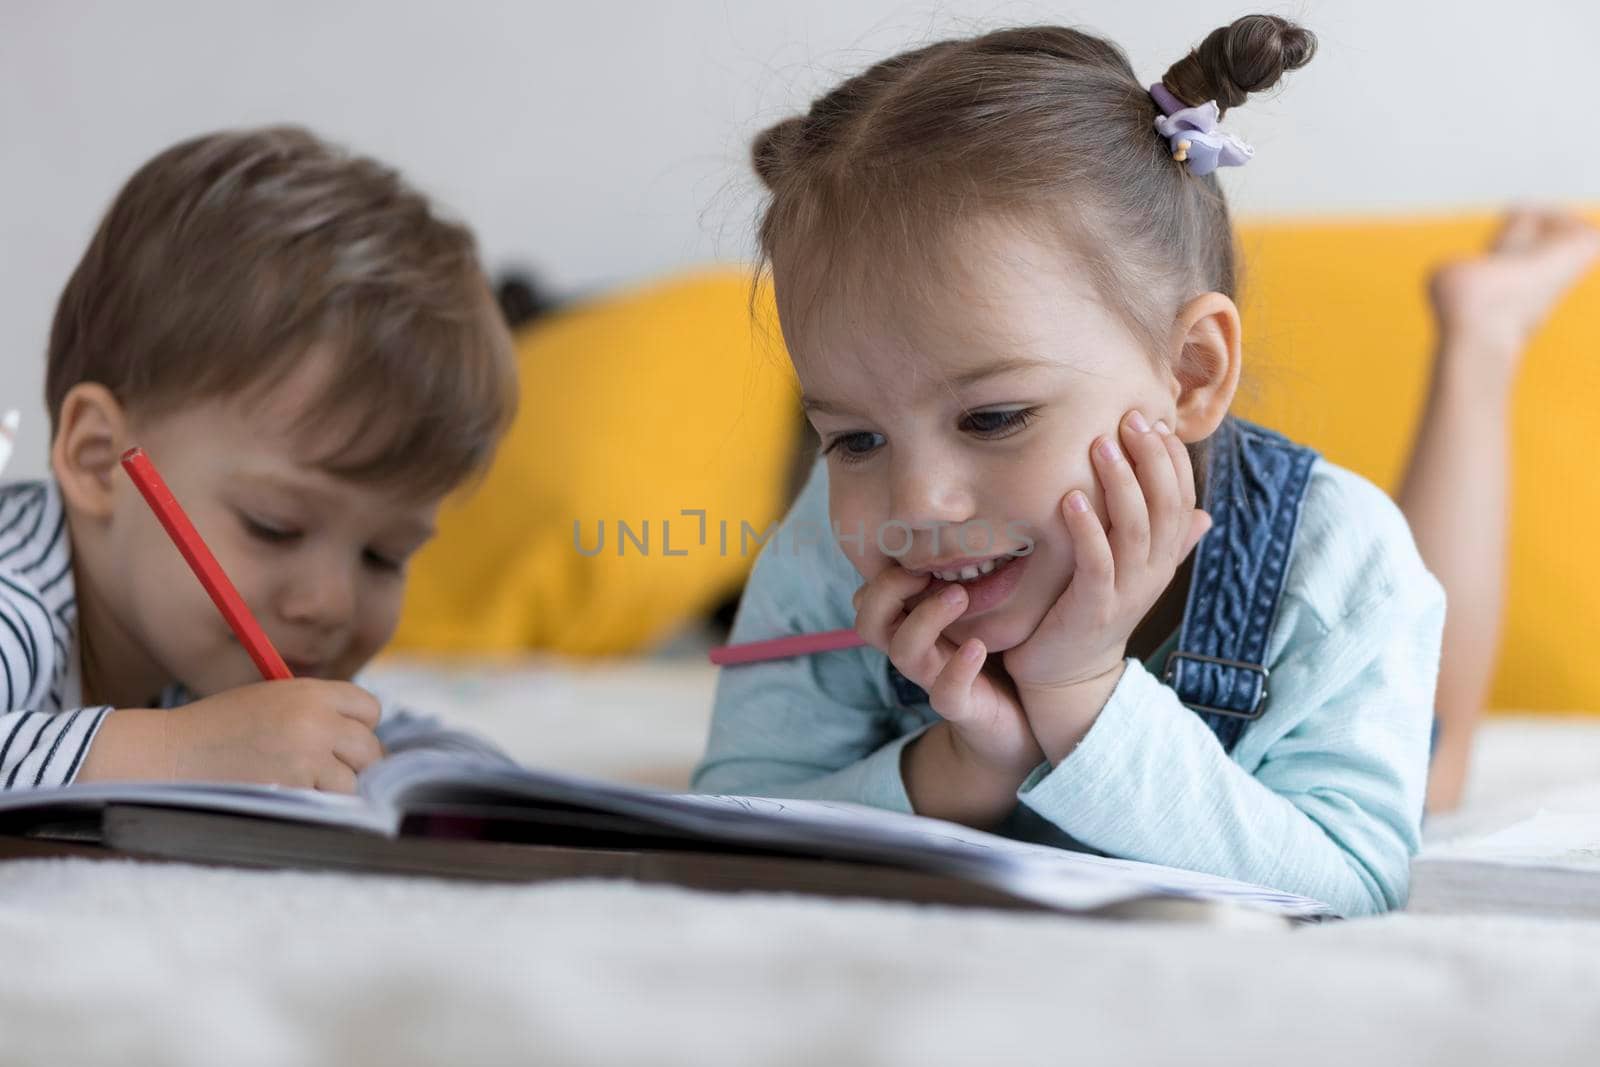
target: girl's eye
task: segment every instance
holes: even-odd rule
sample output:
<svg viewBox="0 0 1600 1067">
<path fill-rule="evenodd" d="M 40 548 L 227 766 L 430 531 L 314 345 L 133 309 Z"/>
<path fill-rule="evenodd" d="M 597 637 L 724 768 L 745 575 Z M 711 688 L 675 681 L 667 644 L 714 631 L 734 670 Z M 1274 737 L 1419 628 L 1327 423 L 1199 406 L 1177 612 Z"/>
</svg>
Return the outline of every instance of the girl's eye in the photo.
<svg viewBox="0 0 1600 1067">
<path fill-rule="evenodd" d="M 248 533 L 255 538 L 270 544 L 283 544 L 290 543 L 297 539 L 300 535 L 299 531 L 276 526 L 256 520 L 246 515 L 241 515 L 241 522 Z"/>
<path fill-rule="evenodd" d="M 965 427 L 971 431 L 985 437 L 994 438 L 1002 438 L 1023 428 L 1037 416 L 1037 409 L 1026 408 L 1010 410 L 970 413 L 965 421 Z"/>
<path fill-rule="evenodd" d="M 878 446 L 873 439 L 881 443 L 882 435 L 870 432 L 843 433 L 832 440 L 824 450 L 824 455 L 837 451 L 840 461 L 847 464 L 861 462 Z"/>
<path fill-rule="evenodd" d="M 399 573 L 404 567 L 403 562 L 370 549 L 363 552 L 363 558 L 367 565 L 377 570 L 393 573 Z"/>
</svg>

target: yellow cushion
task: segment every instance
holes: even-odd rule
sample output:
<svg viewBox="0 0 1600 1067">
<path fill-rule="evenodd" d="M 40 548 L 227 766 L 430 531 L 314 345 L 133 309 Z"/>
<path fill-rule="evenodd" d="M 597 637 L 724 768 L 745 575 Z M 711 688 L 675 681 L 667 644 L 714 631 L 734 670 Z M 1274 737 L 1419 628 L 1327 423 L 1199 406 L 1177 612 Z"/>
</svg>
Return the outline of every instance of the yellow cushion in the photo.
<svg viewBox="0 0 1600 1067">
<path fill-rule="evenodd" d="M 1246 223 L 1239 234 L 1247 275 L 1241 301 L 1245 322 L 1246 370 L 1261 391 L 1256 400 L 1242 395 L 1236 410 L 1316 447 L 1331 460 L 1356 470 L 1393 493 L 1398 487 L 1420 415 L 1435 342 L 1424 283 L 1434 264 L 1485 247 L 1498 226 L 1497 217 L 1485 215 L 1416 220 Z M 1600 656 L 1587 639 L 1600 615 L 1600 571 L 1595 534 L 1600 516 L 1600 470 L 1593 459 L 1600 406 L 1600 366 L 1593 337 L 1600 320 L 1600 276 L 1597 271 L 1572 292 L 1528 350 L 1514 400 L 1509 581 L 1504 640 L 1490 704 L 1503 708 L 1600 711 Z"/>
<path fill-rule="evenodd" d="M 521 401 L 518 417 L 483 483 L 441 510 L 439 536 L 413 560 L 406 604 L 393 647 L 403 650 L 496 652 L 535 648 L 576 655 L 634 652 L 666 638 L 740 587 L 754 558 L 738 549 L 741 521 L 762 532 L 781 515 L 786 479 L 800 424 L 796 387 L 764 289 L 752 317 L 749 273 L 730 269 L 686 277 L 586 304 L 534 324 L 518 336 Z M 685 509 L 706 511 L 706 544 L 700 545 L 700 520 Z M 719 544 L 722 521 L 729 530 L 726 554 Z"/>
</svg>

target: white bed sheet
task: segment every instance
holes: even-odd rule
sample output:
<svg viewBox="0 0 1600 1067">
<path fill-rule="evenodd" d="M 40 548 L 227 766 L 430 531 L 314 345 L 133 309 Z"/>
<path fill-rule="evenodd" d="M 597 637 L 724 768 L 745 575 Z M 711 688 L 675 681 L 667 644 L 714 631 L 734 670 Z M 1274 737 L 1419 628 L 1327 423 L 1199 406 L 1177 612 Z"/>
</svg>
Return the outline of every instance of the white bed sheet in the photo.
<svg viewBox="0 0 1600 1067">
<path fill-rule="evenodd" d="M 1100 1063 L 1600 1063 L 1600 923 L 1522 918 L 1393 915 L 1280 934 L 1152 923 L 1099 923 L 1055 917 L 768 895 L 725 896 L 601 881 L 506 887 L 417 880 L 57 860 L 0 863 L 0 1064 L 432 1063 L 895 1064 L 1055 1059 Z M 520 758 L 562 769 L 681 789 L 703 742 L 715 674 L 699 660 L 626 660 L 580 666 L 548 659 L 495 664 L 385 663 L 374 679 L 386 690 L 491 736 Z M 1430 841 L 1488 828 L 1537 808 L 1542 798 L 1600 791 L 1600 720 L 1498 719 L 1483 729 L 1468 807 L 1427 827 Z"/>
</svg>

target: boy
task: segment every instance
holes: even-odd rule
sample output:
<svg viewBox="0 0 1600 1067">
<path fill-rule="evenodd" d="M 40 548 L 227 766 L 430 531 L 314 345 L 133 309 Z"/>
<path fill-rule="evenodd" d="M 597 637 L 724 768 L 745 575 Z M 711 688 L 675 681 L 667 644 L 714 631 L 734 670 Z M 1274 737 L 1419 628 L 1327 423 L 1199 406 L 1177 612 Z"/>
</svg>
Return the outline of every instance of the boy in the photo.
<svg viewBox="0 0 1600 1067">
<path fill-rule="evenodd" d="M 226 779 L 348 791 L 401 725 L 349 679 L 388 641 L 398 619 L 408 557 L 429 538 L 440 499 L 486 467 L 515 405 L 515 356 L 465 227 L 441 220 L 389 167 L 341 153 L 301 129 L 275 128 L 214 134 L 173 146 L 144 165 L 118 194 L 60 299 L 50 338 L 46 392 L 52 423 L 51 480 L 0 488 L 0 647 L 7 701 L 0 713 L 0 789 L 108 779 Z M 265 684 L 123 470 L 119 456 L 134 443 L 146 449 L 297 679 Z"/>
</svg>

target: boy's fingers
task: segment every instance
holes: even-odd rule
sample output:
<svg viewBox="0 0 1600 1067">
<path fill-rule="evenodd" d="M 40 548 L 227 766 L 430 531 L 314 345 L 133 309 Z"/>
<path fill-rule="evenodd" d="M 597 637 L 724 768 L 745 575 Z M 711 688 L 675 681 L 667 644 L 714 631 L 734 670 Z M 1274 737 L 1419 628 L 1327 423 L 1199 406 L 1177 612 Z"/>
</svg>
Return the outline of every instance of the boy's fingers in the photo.
<svg viewBox="0 0 1600 1067">
<path fill-rule="evenodd" d="M 315 788 L 322 791 L 350 794 L 355 793 L 357 785 L 356 774 L 351 768 L 339 760 L 333 760 L 318 773 L 315 783 Z"/>
<path fill-rule="evenodd" d="M 353 721 L 346 724 L 335 740 L 333 750 L 336 757 L 353 771 L 358 773 L 382 758 L 384 754 L 382 745 L 372 731 Z"/>
<path fill-rule="evenodd" d="M 375 696 L 363 689 L 351 683 L 339 683 L 340 691 L 335 702 L 335 710 L 345 716 L 363 724 L 370 730 L 376 729 L 381 717 L 381 705 Z"/>
</svg>

